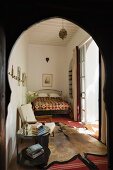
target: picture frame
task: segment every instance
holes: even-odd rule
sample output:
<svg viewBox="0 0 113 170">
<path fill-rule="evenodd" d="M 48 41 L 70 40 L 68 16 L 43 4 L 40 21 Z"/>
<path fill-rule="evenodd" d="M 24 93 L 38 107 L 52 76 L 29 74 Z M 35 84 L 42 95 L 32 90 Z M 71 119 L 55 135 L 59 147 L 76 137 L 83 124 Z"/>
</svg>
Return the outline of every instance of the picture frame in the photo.
<svg viewBox="0 0 113 170">
<path fill-rule="evenodd" d="M 53 79 L 53 75 L 51 74 L 42 74 L 42 86 L 45 87 L 52 87 Z"/>
</svg>

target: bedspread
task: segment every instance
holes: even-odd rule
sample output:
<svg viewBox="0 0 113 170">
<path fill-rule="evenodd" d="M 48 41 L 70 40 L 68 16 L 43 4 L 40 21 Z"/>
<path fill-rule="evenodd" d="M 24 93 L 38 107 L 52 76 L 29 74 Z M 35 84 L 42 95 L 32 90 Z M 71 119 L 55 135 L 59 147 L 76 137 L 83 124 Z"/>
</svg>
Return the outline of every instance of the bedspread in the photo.
<svg viewBox="0 0 113 170">
<path fill-rule="evenodd" d="M 57 98 L 53 97 L 39 97 L 35 99 L 32 103 L 33 104 L 33 108 L 35 111 L 42 110 L 68 110 L 72 107 L 70 105 L 66 100 L 65 102 L 62 98 L 56 97 Z"/>
</svg>

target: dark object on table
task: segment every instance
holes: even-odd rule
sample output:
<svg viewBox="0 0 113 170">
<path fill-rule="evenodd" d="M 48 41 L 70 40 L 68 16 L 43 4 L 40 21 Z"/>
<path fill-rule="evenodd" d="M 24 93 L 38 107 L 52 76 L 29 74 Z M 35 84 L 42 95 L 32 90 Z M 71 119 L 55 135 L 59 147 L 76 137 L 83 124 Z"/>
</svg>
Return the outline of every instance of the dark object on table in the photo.
<svg viewBox="0 0 113 170">
<path fill-rule="evenodd" d="M 20 129 L 17 133 L 17 161 L 20 165 L 24 166 L 31 167 L 37 166 L 43 168 L 47 165 L 48 159 L 49 159 L 50 151 L 48 147 L 49 137 L 50 133 L 49 132 L 42 135 L 29 133 L 26 135 L 20 132 L 22 131 Z M 31 155 L 29 156 L 26 152 L 26 150 L 30 147 L 27 147 L 19 151 L 19 144 L 22 138 L 22 140 L 26 139 L 29 140 L 34 139 L 36 145 L 32 146 L 30 146 L 31 150 L 34 152 L 40 148 L 44 149 L 42 150 L 40 150 L 40 154 L 39 156 L 37 152 L 37 156 L 35 153 L 34 155 L 36 156 L 31 156 Z M 42 126 L 41 129 L 43 128 Z"/>
<path fill-rule="evenodd" d="M 26 150 L 26 154 L 33 159 L 34 159 L 38 156 L 39 156 L 44 153 L 44 151 L 43 147 L 39 144 L 34 144 L 36 145 L 33 145 L 27 148 Z"/>
</svg>

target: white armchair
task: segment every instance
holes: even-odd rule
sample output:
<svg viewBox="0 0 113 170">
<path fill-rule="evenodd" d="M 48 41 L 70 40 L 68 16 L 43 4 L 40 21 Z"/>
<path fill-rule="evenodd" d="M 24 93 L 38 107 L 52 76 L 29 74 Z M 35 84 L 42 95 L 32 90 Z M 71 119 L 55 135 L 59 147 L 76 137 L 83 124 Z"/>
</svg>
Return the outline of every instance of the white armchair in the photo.
<svg viewBox="0 0 113 170">
<path fill-rule="evenodd" d="M 30 103 L 23 105 L 18 108 L 18 109 L 22 123 L 28 122 L 26 123 L 30 124 L 36 124 L 38 122 L 34 114 L 31 103 Z M 54 137 L 54 133 L 55 123 L 53 122 L 46 122 L 48 123 L 44 123 L 46 127 L 47 125 L 50 129 L 50 134 L 53 134 Z"/>
<path fill-rule="evenodd" d="M 34 114 L 31 103 L 27 103 L 29 104 L 25 104 L 19 107 L 18 109 L 20 116 L 21 119 L 23 123 L 27 122 L 28 123 L 36 123 L 37 121 Z"/>
</svg>

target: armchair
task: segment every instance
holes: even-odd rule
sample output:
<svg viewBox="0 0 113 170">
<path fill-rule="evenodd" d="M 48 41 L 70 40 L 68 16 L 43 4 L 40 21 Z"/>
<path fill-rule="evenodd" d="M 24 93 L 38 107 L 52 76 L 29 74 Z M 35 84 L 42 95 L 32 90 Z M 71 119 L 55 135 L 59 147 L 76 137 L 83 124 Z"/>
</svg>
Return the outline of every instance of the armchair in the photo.
<svg viewBox="0 0 113 170">
<path fill-rule="evenodd" d="M 29 124 L 36 124 L 38 121 L 35 116 L 33 111 L 31 103 L 27 103 L 29 104 L 25 104 L 19 107 L 18 110 L 22 123 L 23 124 L 27 122 Z M 46 127 L 47 125 L 50 129 L 50 134 L 53 134 L 54 137 L 54 133 L 55 123 L 53 122 L 46 122 L 48 123 L 44 123 Z"/>
</svg>

